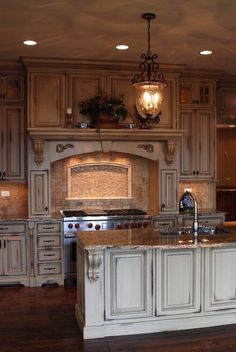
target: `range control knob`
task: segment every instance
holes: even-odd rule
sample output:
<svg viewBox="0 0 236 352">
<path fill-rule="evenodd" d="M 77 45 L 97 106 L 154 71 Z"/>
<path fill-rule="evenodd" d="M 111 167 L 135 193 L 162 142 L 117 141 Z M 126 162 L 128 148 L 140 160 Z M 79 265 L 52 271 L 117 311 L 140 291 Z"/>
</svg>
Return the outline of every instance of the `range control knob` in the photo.
<svg viewBox="0 0 236 352">
<path fill-rule="evenodd" d="M 133 222 L 130 224 L 130 228 L 136 228 L 136 224 L 137 223 Z"/>
<path fill-rule="evenodd" d="M 127 222 L 124 223 L 124 228 L 127 229 L 129 228 L 129 223 Z"/>
<path fill-rule="evenodd" d="M 148 223 L 149 222 L 145 221 L 143 223 L 143 228 L 147 228 L 148 227 Z"/>
<path fill-rule="evenodd" d="M 80 225 L 81 224 L 77 223 L 73 226 L 77 229 L 81 228 L 80 227 Z"/>
<path fill-rule="evenodd" d="M 117 224 L 116 229 L 123 229 L 123 225 L 121 224 Z"/>
<path fill-rule="evenodd" d="M 68 226 L 69 229 L 72 229 L 73 228 L 73 224 L 71 223 L 69 223 Z"/>
<path fill-rule="evenodd" d="M 137 224 L 137 228 L 141 228 L 142 226 L 142 222 L 138 222 Z"/>
<path fill-rule="evenodd" d="M 95 226 L 95 230 L 100 230 L 101 229 L 101 225 L 100 224 L 96 224 Z"/>
<path fill-rule="evenodd" d="M 92 227 L 93 229 L 93 224 L 91 223 L 89 223 L 88 222 L 87 227 L 91 229 Z"/>
</svg>

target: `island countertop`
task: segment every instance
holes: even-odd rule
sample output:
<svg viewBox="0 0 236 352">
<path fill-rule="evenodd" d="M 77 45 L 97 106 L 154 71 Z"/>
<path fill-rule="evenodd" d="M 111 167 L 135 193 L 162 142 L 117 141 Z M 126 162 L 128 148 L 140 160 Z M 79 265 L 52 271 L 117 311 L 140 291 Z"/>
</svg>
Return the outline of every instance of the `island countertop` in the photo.
<svg viewBox="0 0 236 352">
<path fill-rule="evenodd" d="M 236 246 L 236 227 L 227 227 L 227 233 L 222 233 L 211 235 L 199 235 L 195 237 L 191 235 L 183 235 L 163 233 L 162 235 L 158 229 L 138 229 L 116 230 L 86 231 L 77 231 L 77 242 L 80 247 L 88 250 L 95 249 L 100 250 L 110 248 L 135 249 L 140 248 L 146 249 L 151 248 L 167 248 L 171 249 L 178 248 L 214 247 L 227 246 L 227 245 Z"/>
</svg>

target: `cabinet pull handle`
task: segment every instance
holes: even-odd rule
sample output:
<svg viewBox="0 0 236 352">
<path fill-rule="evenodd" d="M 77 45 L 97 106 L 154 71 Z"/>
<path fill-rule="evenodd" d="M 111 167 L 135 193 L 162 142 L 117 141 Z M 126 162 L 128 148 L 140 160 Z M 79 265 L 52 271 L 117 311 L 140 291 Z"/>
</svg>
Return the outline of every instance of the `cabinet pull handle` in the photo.
<svg viewBox="0 0 236 352">
<path fill-rule="evenodd" d="M 2 179 L 5 178 L 6 174 L 6 172 L 4 170 L 2 177 Z"/>
<path fill-rule="evenodd" d="M 0 227 L 0 231 L 8 231 L 10 229 L 7 227 Z"/>
<path fill-rule="evenodd" d="M 54 226 L 43 226 L 44 231 L 45 230 L 49 230 L 54 229 Z"/>
<path fill-rule="evenodd" d="M 43 243 L 53 243 L 55 241 L 53 240 L 44 240 Z"/>
<path fill-rule="evenodd" d="M 46 205 L 45 207 L 45 211 L 48 211 L 48 207 Z"/>
<path fill-rule="evenodd" d="M 165 204 L 163 202 L 162 207 L 163 208 L 165 208 Z"/>
<path fill-rule="evenodd" d="M 44 257 L 51 257 L 55 256 L 55 254 L 45 254 Z"/>
<path fill-rule="evenodd" d="M 55 270 L 57 269 L 54 267 L 51 268 L 44 268 L 45 272 L 47 269 L 48 271 Z"/>
</svg>

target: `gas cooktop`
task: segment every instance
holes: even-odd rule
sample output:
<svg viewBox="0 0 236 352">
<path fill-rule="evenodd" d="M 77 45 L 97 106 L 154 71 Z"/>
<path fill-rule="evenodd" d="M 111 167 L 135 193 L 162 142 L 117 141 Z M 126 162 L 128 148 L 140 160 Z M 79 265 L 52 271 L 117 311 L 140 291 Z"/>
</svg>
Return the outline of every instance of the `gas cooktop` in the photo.
<svg viewBox="0 0 236 352">
<path fill-rule="evenodd" d="M 136 209 L 118 209 L 98 210 L 91 210 L 86 211 L 82 210 L 62 210 L 60 211 L 61 215 L 65 218 L 77 217 L 96 216 L 122 216 L 142 215 L 146 215 L 148 214 L 144 211 L 139 209 L 134 208 Z"/>
</svg>

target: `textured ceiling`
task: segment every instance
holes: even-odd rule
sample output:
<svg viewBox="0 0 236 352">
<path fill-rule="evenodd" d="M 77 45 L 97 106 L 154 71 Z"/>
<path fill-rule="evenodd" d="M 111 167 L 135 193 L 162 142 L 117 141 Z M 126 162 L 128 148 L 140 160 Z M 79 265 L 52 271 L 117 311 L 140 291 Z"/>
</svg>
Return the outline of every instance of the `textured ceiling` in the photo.
<svg viewBox="0 0 236 352">
<path fill-rule="evenodd" d="M 0 0 L 0 21 L 1 25 L 0 50 L 2 60 L 10 59 L 15 60 L 22 56 L 33 57 L 45 57 L 132 61 L 140 61 L 140 53 L 147 51 L 147 23 L 140 16 L 145 12 L 156 12 L 157 18 L 151 22 L 151 49 L 159 55 L 159 63 L 184 64 L 194 68 L 209 68 L 220 69 L 231 74 L 236 74 L 236 0 L 80 0 Z M 21 42 L 30 37 L 38 42 L 38 47 L 26 47 Z M 115 44 L 125 43 L 131 47 L 128 51 L 116 51 Z M 207 57 L 200 56 L 199 51 L 205 49 L 212 49 L 214 54 Z"/>
</svg>

